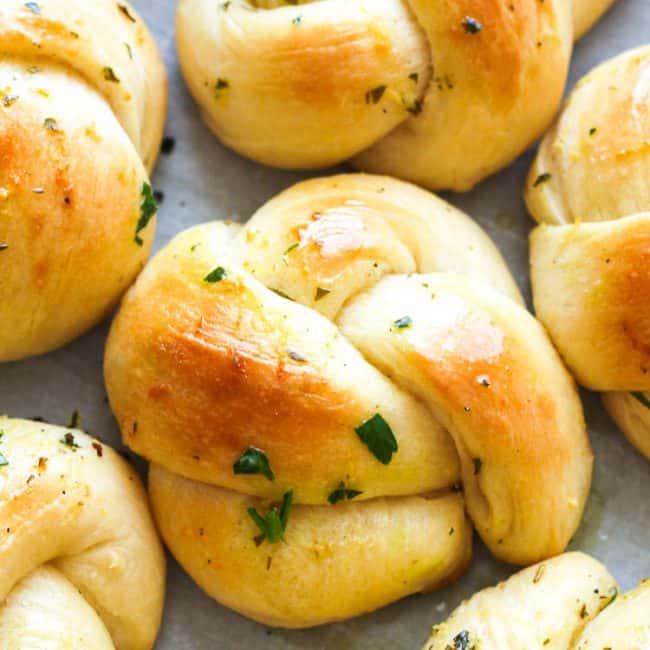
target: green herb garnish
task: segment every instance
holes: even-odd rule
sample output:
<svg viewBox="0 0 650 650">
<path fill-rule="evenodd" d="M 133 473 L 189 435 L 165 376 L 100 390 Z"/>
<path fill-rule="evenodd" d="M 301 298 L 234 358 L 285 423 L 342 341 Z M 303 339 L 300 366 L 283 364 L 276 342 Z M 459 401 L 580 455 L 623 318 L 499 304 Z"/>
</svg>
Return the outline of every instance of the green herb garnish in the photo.
<svg viewBox="0 0 650 650">
<path fill-rule="evenodd" d="M 78 429 L 80 425 L 81 418 L 78 410 L 75 410 L 72 414 L 68 425 L 67 428 L 76 429 Z"/>
<path fill-rule="evenodd" d="M 386 465 L 390 463 L 393 453 L 398 452 L 398 444 L 390 427 L 384 418 L 378 412 L 376 414 L 356 428 L 355 431 L 361 440 L 381 463 Z"/>
<path fill-rule="evenodd" d="M 551 179 L 551 174 L 547 172 L 540 174 L 535 180 L 533 184 L 533 188 L 535 188 Z"/>
<path fill-rule="evenodd" d="M 479 458 L 475 458 L 473 459 L 474 471 L 474 475 L 478 475 L 479 474 L 481 470 L 483 465 L 483 461 Z"/>
<path fill-rule="evenodd" d="M 642 392 L 635 391 L 630 394 L 644 406 L 649 409 L 650 409 L 650 399 L 646 394 Z"/>
<path fill-rule="evenodd" d="M 474 650 L 475 646 L 471 644 L 470 640 L 469 631 L 464 630 L 459 633 L 453 638 L 453 646 L 452 650 Z"/>
<path fill-rule="evenodd" d="M 331 492 L 328 498 L 328 502 L 333 505 L 343 500 L 350 500 L 362 494 L 362 492 L 354 489 L 346 488 L 344 482 L 341 482 L 338 487 L 338 488 Z"/>
<path fill-rule="evenodd" d="M 120 12 L 128 18 L 131 22 L 135 23 L 136 21 L 135 17 L 131 14 L 128 8 L 125 4 L 118 3 L 117 6 Z"/>
<path fill-rule="evenodd" d="M 302 19 L 302 15 L 297 15 L 299 16 L 294 17 L 291 22 L 295 25 L 299 25 L 301 23 Z"/>
<path fill-rule="evenodd" d="M 387 85 L 380 85 L 370 90 L 365 93 L 365 104 L 376 104 L 380 101 L 386 91 Z"/>
<path fill-rule="evenodd" d="M 404 316 L 394 321 L 394 326 L 398 329 L 402 329 L 410 327 L 412 324 L 412 318 L 409 316 Z"/>
<path fill-rule="evenodd" d="M 597 132 L 597 127 L 591 127 L 589 131 L 589 135 L 592 136 Z"/>
<path fill-rule="evenodd" d="M 74 450 L 81 448 L 75 441 L 74 435 L 70 432 L 66 432 L 64 436 L 60 441 L 63 444 L 69 447 Z"/>
<path fill-rule="evenodd" d="M 48 130 L 54 132 L 59 132 L 60 130 L 59 126 L 57 122 L 54 118 L 45 118 L 44 123 L 44 127 Z"/>
<path fill-rule="evenodd" d="M 103 75 L 105 80 L 110 82 L 119 83 L 121 83 L 119 79 L 116 75 L 113 69 L 113 68 L 107 66 L 103 68 Z"/>
<path fill-rule="evenodd" d="M 222 93 L 226 91 L 230 86 L 229 82 L 222 78 L 218 78 L 215 84 L 214 89 L 214 95 L 217 99 L 221 97 Z"/>
<path fill-rule="evenodd" d="M 288 265 L 288 255 L 299 247 L 299 242 L 296 242 L 287 248 L 283 254 L 282 258 L 283 264 Z"/>
<path fill-rule="evenodd" d="M 227 275 L 227 271 L 223 267 L 219 266 L 214 269 L 207 274 L 203 279 L 206 283 L 214 283 L 219 282 L 224 279 Z"/>
<path fill-rule="evenodd" d="M 322 299 L 330 293 L 331 293 L 331 290 L 319 287 L 317 287 L 315 297 L 315 301 L 318 301 Z"/>
<path fill-rule="evenodd" d="M 419 79 L 419 74 L 416 72 L 412 72 L 414 73 L 409 74 L 409 79 L 416 83 L 417 83 Z"/>
<path fill-rule="evenodd" d="M 482 31 L 483 25 L 479 21 L 472 17 L 466 16 L 462 22 L 462 26 L 466 33 L 471 34 L 476 34 Z"/>
<path fill-rule="evenodd" d="M 248 447 L 233 465 L 233 470 L 234 474 L 248 474 L 246 475 L 260 474 L 266 477 L 269 481 L 273 481 L 275 477 L 271 469 L 265 452 L 255 447 Z"/>
<path fill-rule="evenodd" d="M 279 296 L 288 300 L 293 301 L 295 300 L 292 298 L 287 294 L 278 289 L 273 288 L 269 287 L 269 289 Z"/>
<path fill-rule="evenodd" d="M 263 518 L 254 507 L 250 507 L 247 511 L 250 517 L 260 530 L 261 534 L 254 539 L 258 546 L 266 539 L 271 543 L 276 543 L 283 539 L 286 528 L 293 499 L 293 490 L 289 490 L 284 494 L 281 506 L 273 505 Z"/>
<path fill-rule="evenodd" d="M 143 246 L 143 241 L 139 234 L 139 233 L 146 228 L 152 218 L 156 213 L 158 208 L 151 185 L 144 181 L 141 191 L 142 200 L 140 204 L 140 217 L 136 226 L 135 241 L 139 246 Z"/>
</svg>

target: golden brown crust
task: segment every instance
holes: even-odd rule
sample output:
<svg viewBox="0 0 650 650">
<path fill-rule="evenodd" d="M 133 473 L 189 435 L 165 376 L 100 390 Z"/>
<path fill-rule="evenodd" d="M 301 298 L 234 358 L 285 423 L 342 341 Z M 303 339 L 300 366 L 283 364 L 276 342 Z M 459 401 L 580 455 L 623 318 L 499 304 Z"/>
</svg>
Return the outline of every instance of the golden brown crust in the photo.
<svg viewBox="0 0 650 650">
<path fill-rule="evenodd" d="M 326 4 L 233 1 L 216 7 L 210 0 L 180 0 L 176 27 L 182 71 L 210 129 L 228 146 L 263 163 L 286 168 L 320 168 L 353 157 L 354 164 L 364 170 L 395 175 L 434 189 L 465 190 L 513 160 L 547 129 L 561 101 L 573 42 L 572 12 L 576 27 L 582 34 L 612 1 L 528 0 L 444 0 L 439 2 L 388 0 L 332 0 Z"/>
<path fill-rule="evenodd" d="M 154 646 L 162 614 L 165 577 L 165 559 L 148 508 L 146 495 L 135 471 L 110 448 L 80 431 L 34 422 L 0 417 L 2 466 L 0 470 L 0 514 L 3 524 L 0 530 L 0 628 L 7 647 L 20 647 L 26 640 L 47 637 L 39 647 L 59 647 L 71 636 L 76 639 L 71 648 L 84 647 L 77 644 L 83 630 L 88 628 L 84 622 L 74 621 L 74 613 L 95 619 L 95 636 L 105 637 L 109 633 L 117 650 L 148 650 Z M 12 607 L 11 597 L 17 588 L 37 596 L 37 606 L 52 597 L 52 581 L 77 594 L 76 601 L 66 598 L 75 609 L 65 614 L 73 621 L 58 621 L 48 630 L 48 618 L 54 614 L 48 607 L 31 615 L 21 639 L 20 607 Z M 24 586 L 24 582 L 44 570 L 53 575 L 41 585 Z M 47 629 L 35 631 L 33 637 L 28 630 L 35 620 Z M 16 635 L 20 640 L 19 646 L 12 646 L 11 640 Z M 87 647 L 106 647 L 88 643 Z"/>
<path fill-rule="evenodd" d="M 136 233 L 142 213 L 143 191 L 148 185 L 146 166 L 152 167 L 159 146 L 166 101 L 165 75 L 152 39 L 135 13 L 129 21 L 113 2 L 83 3 L 48 2 L 35 14 L 24 3 L 11 1 L 0 8 L 0 35 L 3 45 L 0 61 L 0 270 L 4 279 L 0 286 L 0 362 L 46 352 L 71 340 L 103 318 L 143 266 L 153 241 L 154 222 Z M 99 47 L 98 34 L 110 41 L 105 48 Z M 123 42 L 132 43 L 130 56 Z"/>
<path fill-rule="evenodd" d="M 267 541 L 257 550 L 251 539 L 256 529 L 245 508 L 265 506 L 292 490 L 298 530 L 307 517 L 319 540 L 331 533 L 333 545 L 349 521 L 366 521 L 367 531 L 354 534 L 354 561 L 336 553 L 328 570 L 341 577 L 358 561 L 358 580 L 365 580 L 365 541 L 372 547 L 397 534 L 396 546 L 419 554 L 399 532 L 398 520 L 429 531 L 432 520 L 452 531 L 457 525 L 440 500 L 421 496 L 456 484 L 461 469 L 468 511 L 491 550 L 503 560 L 526 563 L 561 552 L 578 525 L 590 483 L 591 455 L 575 387 L 541 328 L 522 307 L 520 295 L 493 245 L 471 219 L 421 189 L 386 177 L 344 175 L 301 182 L 266 203 L 244 227 L 214 222 L 181 233 L 151 261 L 125 299 L 111 329 L 105 356 L 105 376 L 110 402 L 127 444 L 160 467 L 152 469 L 151 490 L 161 531 L 179 560 L 211 595 L 251 617 L 274 625 L 305 626 L 358 614 L 420 589 L 429 588 L 462 568 L 469 553 L 469 538 L 459 537 L 453 553 L 440 565 L 434 545 L 425 563 L 439 568 L 422 583 L 408 579 L 399 589 L 389 575 L 375 577 L 368 593 L 325 602 L 308 586 L 249 589 L 247 583 L 258 584 L 265 558 L 277 546 Z M 379 415 L 394 434 L 396 448 L 387 457 L 361 438 L 362 425 Z M 264 453 L 274 476 L 235 473 L 235 464 L 252 446 Z M 290 518 L 282 571 L 297 572 L 303 552 L 292 547 L 293 522 Z M 339 489 L 354 490 L 354 505 L 330 505 Z M 229 562 L 251 577 L 237 584 L 225 562 L 227 548 Z M 217 526 L 210 542 L 196 537 L 196 529 Z M 219 570 L 201 565 L 206 545 Z M 401 565 L 386 551 L 386 562 L 401 575 Z M 309 580 L 317 580 L 321 565 L 309 565 Z M 311 615 L 293 601 L 315 602 Z M 411 542 L 418 546 L 429 533 L 413 533 Z"/>
<path fill-rule="evenodd" d="M 617 392 L 650 390 L 650 311 L 647 298 L 650 293 L 650 201 L 647 178 L 650 161 L 650 119 L 647 77 L 650 72 L 650 48 L 644 47 L 624 53 L 600 65 L 578 83 L 556 125 L 545 138 L 528 177 L 525 196 L 530 213 L 541 225 L 531 234 L 531 276 L 536 310 L 577 379 L 590 389 Z M 644 451 L 650 430 L 642 417 L 635 417 L 642 405 L 616 394 L 605 400 L 616 421 L 635 444 Z"/>
</svg>

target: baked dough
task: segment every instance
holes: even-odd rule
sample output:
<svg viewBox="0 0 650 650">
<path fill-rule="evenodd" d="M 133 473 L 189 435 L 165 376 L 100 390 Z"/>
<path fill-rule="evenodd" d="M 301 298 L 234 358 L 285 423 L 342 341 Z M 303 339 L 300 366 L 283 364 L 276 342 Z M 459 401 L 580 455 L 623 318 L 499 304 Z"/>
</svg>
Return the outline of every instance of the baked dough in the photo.
<svg viewBox="0 0 650 650">
<path fill-rule="evenodd" d="M 108 339 L 104 366 L 107 391 L 127 445 L 153 463 L 149 480 L 152 503 L 161 533 L 175 556 L 209 594 L 244 614 L 270 625 L 304 627 L 364 613 L 410 593 L 439 586 L 460 574 L 470 556 L 470 527 L 463 514 L 463 504 L 491 552 L 505 561 L 526 564 L 561 552 L 577 528 L 590 484 L 592 459 L 576 389 L 541 327 L 525 309 L 513 280 L 495 246 L 470 218 L 429 193 L 393 178 L 366 175 L 345 175 L 310 180 L 291 187 L 264 205 L 244 227 L 217 221 L 178 234 L 150 263 L 125 298 Z M 246 509 L 264 513 L 292 489 L 294 502 L 283 544 L 253 543 L 259 531 Z M 234 465 L 256 452 L 258 474 L 236 472 Z M 465 497 L 447 492 L 461 480 Z M 336 494 L 347 502 L 328 505 Z M 271 472 L 259 463 L 261 450 Z"/>
<path fill-rule="evenodd" d="M 166 75 L 157 48 L 144 23 L 128 3 L 111 0 L 49 0 L 38 3 L 3 0 L 0 6 L 0 261 L 0 363 L 42 353 L 63 345 L 103 319 L 145 263 L 153 240 L 155 206 L 147 173 L 153 168 L 161 139 L 166 109 Z"/>
<path fill-rule="evenodd" d="M 177 18 L 177 43 L 182 72 L 210 130 L 227 146 L 261 163 L 284 168 L 320 168 L 353 158 L 353 164 L 365 171 L 390 174 L 433 189 L 466 190 L 511 162 L 549 127 L 562 98 L 576 26 L 581 34 L 614 0 L 517 0 L 509 3 L 502 0 L 329 0 L 325 2 L 284 2 L 276 0 L 179 0 Z"/>
<path fill-rule="evenodd" d="M 159 628 L 164 597 L 165 561 L 147 506 L 147 497 L 134 470 L 109 447 L 78 430 L 23 420 L 1 417 L 0 422 L 0 563 L 0 637 L 6 650 L 30 650 L 36 648 L 65 648 L 71 650 L 143 650 L 152 648 Z"/>
<path fill-rule="evenodd" d="M 424 650 L 529 650 L 533 648 L 546 648 L 550 650 L 645 650 L 650 642 L 650 583 L 645 581 L 635 590 L 620 597 L 616 582 L 603 565 L 583 553 L 574 552 L 565 554 L 523 570 L 495 587 L 482 590 L 460 605 L 445 622 L 434 627 L 431 638 L 424 646 Z"/>
<path fill-rule="evenodd" d="M 605 406 L 634 445 L 650 459 L 650 202 L 650 83 L 650 48 L 644 47 L 623 54 L 597 67 L 577 85 L 556 125 L 545 137 L 527 181 L 525 196 L 530 212 L 541 225 L 531 234 L 531 275 L 536 312 L 579 382 L 593 390 L 604 392 Z"/>
</svg>

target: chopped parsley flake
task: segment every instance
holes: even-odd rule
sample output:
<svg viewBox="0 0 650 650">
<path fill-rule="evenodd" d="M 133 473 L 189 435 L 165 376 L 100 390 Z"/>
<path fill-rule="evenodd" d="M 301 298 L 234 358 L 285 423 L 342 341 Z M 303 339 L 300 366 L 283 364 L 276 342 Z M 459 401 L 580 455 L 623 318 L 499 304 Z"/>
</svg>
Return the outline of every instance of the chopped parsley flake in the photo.
<svg viewBox="0 0 650 650">
<path fill-rule="evenodd" d="M 145 229 L 157 211 L 157 205 L 151 185 L 145 181 L 142 186 L 141 193 L 142 200 L 140 204 L 140 217 L 136 226 L 135 241 L 139 246 L 143 246 L 143 240 L 138 234 Z"/>
<path fill-rule="evenodd" d="M 267 457 L 264 451 L 254 447 L 250 447 L 245 450 L 237 461 L 233 465 L 233 470 L 234 474 L 245 474 L 247 475 L 260 474 L 266 477 L 269 481 L 273 481 L 275 478 L 273 471 L 272 471 Z"/>
<path fill-rule="evenodd" d="M 479 21 L 472 17 L 467 16 L 463 19 L 462 24 L 463 28 L 466 33 L 474 35 L 482 31 L 483 25 Z"/>
<path fill-rule="evenodd" d="M 230 85 L 228 81 L 222 78 L 218 78 L 215 84 L 214 89 L 214 94 L 215 98 L 219 99 L 225 91 L 229 89 Z"/>
<path fill-rule="evenodd" d="M 76 410 L 72 413 L 69 424 L 68 423 L 67 428 L 76 429 L 78 429 L 80 425 L 81 418 L 78 410 Z"/>
<path fill-rule="evenodd" d="M 118 10 L 129 20 L 134 23 L 136 22 L 136 21 L 135 17 L 131 14 L 127 5 L 121 3 L 117 3 Z"/>
<path fill-rule="evenodd" d="M 331 290 L 319 287 L 317 287 L 315 297 L 315 301 L 318 301 L 322 299 L 331 293 Z"/>
<path fill-rule="evenodd" d="M 271 543 L 277 543 L 284 537 L 293 500 L 293 490 L 289 490 L 284 494 L 281 506 L 273 505 L 263 518 L 254 507 L 250 507 L 247 511 L 250 517 L 260 530 L 261 534 L 254 539 L 258 546 L 266 539 Z"/>
<path fill-rule="evenodd" d="M 453 638 L 453 645 L 451 650 L 475 650 L 475 645 L 470 643 L 470 638 L 469 631 L 464 630 L 459 633 Z"/>
<path fill-rule="evenodd" d="M 644 406 L 649 409 L 650 409 L 650 398 L 644 393 L 635 391 L 630 394 Z"/>
<path fill-rule="evenodd" d="M 295 25 L 299 25 L 302 21 L 302 15 L 297 15 L 299 16 L 294 17 L 291 22 Z"/>
<path fill-rule="evenodd" d="M 214 269 L 207 274 L 203 279 L 206 283 L 215 283 L 219 282 L 224 279 L 227 275 L 227 271 L 223 267 L 219 266 Z"/>
<path fill-rule="evenodd" d="M 376 104 L 380 101 L 386 91 L 387 85 L 380 85 L 370 90 L 365 93 L 365 104 Z"/>
<path fill-rule="evenodd" d="M 551 174 L 547 172 L 540 174 L 535 180 L 533 184 L 533 188 L 535 188 L 550 180 L 551 178 Z"/>
<path fill-rule="evenodd" d="M 74 450 L 75 450 L 81 447 L 75 441 L 74 435 L 70 432 L 66 432 L 64 436 L 60 441 L 61 443 Z"/>
<path fill-rule="evenodd" d="M 116 75 L 112 67 L 103 67 L 103 75 L 105 80 L 110 82 L 121 83 L 119 79 Z"/>
<path fill-rule="evenodd" d="M 475 458 L 473 459 L 474 471 L 474 475 L 478 475 L 479 474 L 481 470 L 483 465 L 483 461 L 479 458 Z"/>
<path fill-rule="evenodd" d="M 344 482 L 341 482 L 338 487 L 338 488 L 331 492 L 328 498 L 328 502 L 333 505 L 343 500 L 350 500 L 362 494 L 362 492 L 354 489 L 346 488 Z"/>
<path fill-rule="evenodd" d="M 380 414 L 376 414 L 357 427 L 356 426 L 355 431 L 363 443 L 367 446 L 370 451 L 382 464 L 386 465 L 390 463 L 393 453 L 398 452 L 398 445 L 390 426 Z"/>
<path fill-rule="evenodd" d="M 44 119 L 44 126 L 48 131 L 55 132 L 59 132 L 60 128 L 57 122 L 54 118 L 48 118 L 50 117 Z"/>
<path fill-rule="evenodd" d="M 299 247 L 299 242 L 296 242 L 287 248 L 284 253 L 282 257 L 283 263 L 288 266 L 288 255 Z"/>
<path fill-rule="evenodd" d="M 597 132 L 597 127 L 591 127 L 589 131 L 589 135 L 592 136 Z"/>
<path fill-rule="evenodd" d="M 394 321 L 394 326 L 398 329 L 404 329 L 410 327 L 412 324 L 412 318 L 409 316 L 404 316 Z"/>
</svg>

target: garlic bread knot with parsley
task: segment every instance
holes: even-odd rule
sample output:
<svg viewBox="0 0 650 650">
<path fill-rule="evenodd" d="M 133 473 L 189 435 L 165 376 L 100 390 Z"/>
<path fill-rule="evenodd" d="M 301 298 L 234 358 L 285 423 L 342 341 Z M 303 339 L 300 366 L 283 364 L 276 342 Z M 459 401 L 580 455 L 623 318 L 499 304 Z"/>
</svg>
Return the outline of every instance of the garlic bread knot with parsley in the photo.
<svg viewBox="0 0 650 650">
<path fill-rule="evenodd" d="M 1 646 L 8 650 L 58 648 L 70 650 L 148 650 L 153 648 L 160 624 L 164 597 L 165 559 L 148 507 L 147 496 L 135 471 L 109 447 L 79 430 L 30 421 L 0 417 L 0 620 Z"/>
<path fill-rule="evenodd" d="M 154 166 L 161 140 L 167 100 L 166 75 L 158 50 L 144 23 L 127 2 L 108 0 L 40 0 L 36 2 L 1 0 L 0 11 L 0 278 L 0 362 L 16 360 L 50 351 L 69 342 L 100 321 L 111 310 L 145 263 L 153 241 L 156 205 L 148 174 Z"/>
<path fill-rule="evenodd" d="M 460 605 L 444 623 L 435 626 L 423 650 L 527 650 L 534 648 L 552 650 L 646 650 L 650 645 L 650 581 L 644 580 L 638 588 L 620 596 L 617 583 L 601 563 L 583 553 L 571 552 L 527 568 L 494 587 L 482 590 Z"/>
<path fill-rule="evenodd" d="M 576 388 L 540 325 L 528 313 L 506 265 L 487 235 L 467 216 L 425 190 L 388 177 L 351 174 L 300 182 L 263 205 L 245 226 L 224 222 L 206 223 L 179 234 L 150 263 L 125 298 L 110 332 L 104 360 L 108 397 L 127 445 L 152 462 L 148 486 L 160 532 L 174 555 L 208 594 L 230 607 L 270 626 L 305 627 L 365 613 L 411 593 L 433 589 L 454 579 L 465 569 L 471 554 L 471 521 L 493 553 L 505 561 L 528 564 L 561 552 L 578 526 L 590 483 L 592 458 Z"/>
<path fill-rule="evenodd" d="M 578 83 L 557 122 L 543 141 L 527 181 L 525 196 L 530 213 L 540 225 L 532 233 L 530 242 L 532 287 L 536 311 L 578 382 L 592 390 L 602 392 L 606 409 L 634 445 L 650 460 L 650 182 L 650 47 L 642 47 L 625 53 L 600 65 Z"/>
<path fill-rule="evenodd" d="M 200 107 L 207 125 L 225 145 L 259 162 L 283 168 L 322 168 L 348 160 L 363 171 L 390 174 L 435 190 L 448 189 L 464 191 L 511 162 L 547 129 L 560 105 L 575 37 L 586 31 L 614 0 L 323 0 L 179 0 L 177 14 L 177 40 L 180 63 L 187 85 Z"/>
</svg>

